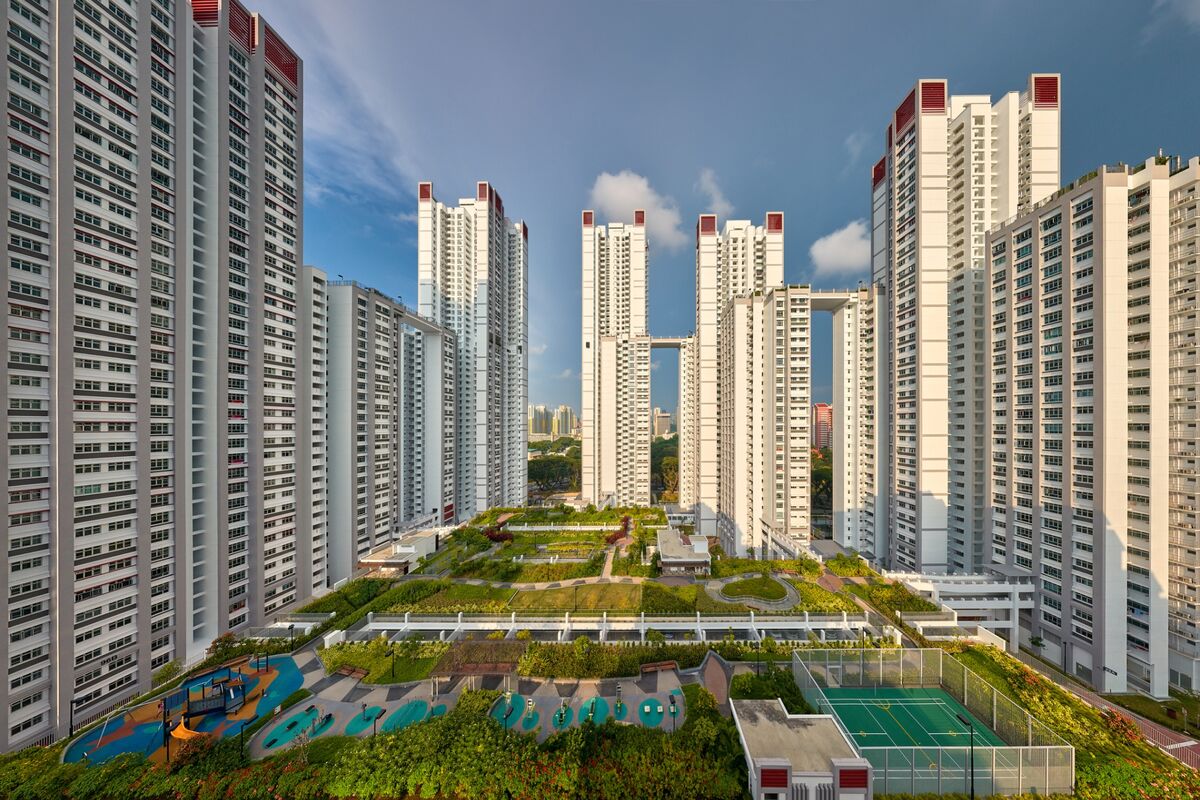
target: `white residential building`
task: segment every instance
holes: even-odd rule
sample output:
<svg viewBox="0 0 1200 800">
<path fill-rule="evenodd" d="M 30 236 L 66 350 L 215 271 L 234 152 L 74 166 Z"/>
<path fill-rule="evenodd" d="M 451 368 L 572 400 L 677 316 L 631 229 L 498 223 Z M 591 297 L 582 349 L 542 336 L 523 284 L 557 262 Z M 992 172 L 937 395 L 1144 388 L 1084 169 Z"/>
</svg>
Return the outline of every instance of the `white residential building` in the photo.
<svg viewBox="0 0 1200 800">
<path fill-rule="evenodd" d="M 719 234 L 716 214 L 700 215 L 697 228 L 696 265 L 696 329 L 693 335 L 692 374 L 686 390 L 693 393 L 694 420 L 691 424 L 694 448 L 688 461 L 681 460 L 681 485 L 692 484 L 692 504 L 696 519 L 696 531 L 704 535 L 716 535 L 720 488 L 720 432 L 719 367 L 723 316 L 732 299 L 783 285 L 783 213 L 767 213 L 765 226 L 754 226 L 750 221 L 728 221 Z"/>
<path fill-rule="evenodd" d="M 635 210 L 633 224 L 615 223 L 596 225 L 593 210 L 582 212 L 582 439 L 581 492 L 584 503 L 627 505 L 650 504 L 650 353 L 651 343 L 647 328 L 647 242 L 644 210 Z"/>
<path fill-rule="evenodd" d="M 431 182 L 418 186 L 418 243 L 419 315 L 453 332 L 458 350 L 455 461 L 455 520 L 465 520 L 491 507 L 524 505 L 527 499 L 527 450 L 528 352 L 527 286 L 528 278 L 528 230 L 523 222 L 507 219 L 500 194 L 489 183 L 480 181 L 473 198 L 460 199 L 458 206 L 448 206 L 435 199 Z"/>
<path fill-rule="evenodd" d="M 0 691 L 0 750 L 51 740 L 150 687 L 152 673 L 172 660 L 195 661 L 222 632 L 244 630 L 326 587 L 322 473 L 313 455 L 322 445 L 321 331 L 300 322 L 322 314 L 324 284 L 302 275 L 302 64 L 264 20 L 233 0 L 141 0 L 117 4 L 16 0 L 7 7 L 10 52 L 5 94 L 10 123 L 4 183 L 8 286 L 4 356 L 8 441 L 0 460 L 9 487 L 2 502 L 9 556 L 4 582 L 8 677 Z"/>
<path fill-rule="evenodd" d="M 886 132 L 887 152 L 873 170 L 873 277 L 878 296 L 879 400 L 877 417 L 880 425 L 876 515 L 882 531 L 876 555 L 896 568 L 932 572 L 973 571 L 981 567 L 985 549 L 979 535 L 984 519 L 983 414 L 986 367 L 979 346 L 984 337 L 984 239 L 987 229 L 1052 193 L 1059 184 L 1059 75 L 1033 74 L 1024 92 L 1010 92 L 994 103 L 987 96 L 950 96 L 946 80 L 920 80 L 895 111 Z"/>
<path fill-rule="evenodd" d="M 869 550 L 873 535 L 873 488 L 869 475 L 873 460 L 864 451 L 864 439 L 873 436 L 873 326 L 871 293 L 865 289 L 852 292 L 819 292 L 806 285 L 777 287 L 731 299 L 722 317 L 719 358 L 719 486 L 717 529 L 722 547 L 727 553 L 758 558 L 792 558 L 807 550 L 812 534 L 811 483 L 811 327 L 814 312 L 833 312 L 836 361 L 842 362 L 834 374 L 835 394 L 842 416 L 854 422 L 837 426 L 833 446 L 838 455 L 833 480 L 833 526 L 835 539 L 843 546 Z"/>
<path fill-rule="evenodd" d="M 355 573 L 361 558 L 413 526 L 437 526 L 454 516 L 454 387 L 455 351 L 452 333 L 420 317 L 394 299 L 348 280 L 329 284 L 328 446 L 329 540 L 329 573 L 335 583 Z"/>
<path fill-rule="evenodd" d="M 993 379 L 989 396 L 991 502 L 989 556 L 997 569 L 1032 575 L 1037 582 L 1036 608 L 1022 616 L 1023 640 L 1039 637 L 1043 656 L 1105 692 L 1144 690 L 1165 697 L 1169 683 L 1191 690 L 1200 684 L 1198 541 L 1197 465 L 1200 455 L 1197 408 L 1198 332 L 1200 158 L 1186 164 L 1159 156 L 1138 167 L 1104 166 L 994 231 L 989 238 L 991 292 L 989 338 Z"/>
</svg>

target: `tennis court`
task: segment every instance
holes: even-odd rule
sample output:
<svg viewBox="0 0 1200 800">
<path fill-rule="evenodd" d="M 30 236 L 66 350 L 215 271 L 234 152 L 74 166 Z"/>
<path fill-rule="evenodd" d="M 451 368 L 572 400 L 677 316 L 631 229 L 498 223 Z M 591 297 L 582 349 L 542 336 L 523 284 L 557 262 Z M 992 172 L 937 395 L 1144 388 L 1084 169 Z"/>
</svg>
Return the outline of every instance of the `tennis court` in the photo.
<svg viewBox="0 0 1200 800">
<path fill-rule="evenodd" d="M 975 726 L 975 743 L 976 747 L 993 746 L 1002 747 L 1006 744 L 946 692 L 937 688 L 855 687 L 851 688 L 828 688 L 823 691 L 834 711 L 860 747 L 907 747 L 928 748 L 968 746 L 970 739 L 968 728 L 958 719 L 957 714 L 970 721 Z"/>
</svg>

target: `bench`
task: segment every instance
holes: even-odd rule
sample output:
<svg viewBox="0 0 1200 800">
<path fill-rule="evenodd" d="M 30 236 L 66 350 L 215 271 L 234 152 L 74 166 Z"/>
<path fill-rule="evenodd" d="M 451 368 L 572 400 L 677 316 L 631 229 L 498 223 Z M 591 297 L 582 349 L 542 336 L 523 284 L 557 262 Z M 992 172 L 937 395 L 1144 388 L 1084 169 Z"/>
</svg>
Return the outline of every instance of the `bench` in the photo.
<svg viewBox="0 0 1200 800">
<path fill-rule="evenodd" d="M 677 662 L 673 660 L 668 661 L 654 662 L 641 665 L 641 671 L 644 673 L 674 670 L 678 671 L 678 666 Z"/>
</svg>

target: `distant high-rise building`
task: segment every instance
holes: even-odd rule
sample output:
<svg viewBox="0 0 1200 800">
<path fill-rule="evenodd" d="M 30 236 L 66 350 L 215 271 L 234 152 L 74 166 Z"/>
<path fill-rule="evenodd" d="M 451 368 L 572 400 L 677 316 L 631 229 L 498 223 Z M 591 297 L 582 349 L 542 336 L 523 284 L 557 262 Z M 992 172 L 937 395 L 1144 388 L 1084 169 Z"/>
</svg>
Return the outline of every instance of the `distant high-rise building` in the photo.
<svg viewBox="0 0 1200 800">
<path fill-rule="evenodd" d="M 984 561 L 985 469 L 985 383 L 990 377 L 989 356 L 982 350 L 991 300 L 983 279 L 986 268 L 985 239 L 988 228 L 1027 208 L 1056 190 L 1059 184 L 1059 75 L 1034 74 L 1023 92 L 1010 92 L 994 103 L 986 96 L 949 94 L 947 80 L 920 80 L 897 107 L 886 130 L 886 153 L 873 169 L 873 279 L 878 296 L 879 407 L 880 434 L 875 517 L 883 528 L 878 554 L 894 568 L 937 572 L 978 570 Z"/>
<path fill-rule="evenodd" d="M 662 437 L 671 433 L 672 429 L 672 415 L 668 412 L 656 407 L 652 410 L 652 431 L 654 437 Z"/>
<path fill-rule="evenodd" d="M 350 577 L 357 568 L 358 558 L 392 539 L 398 531 L 417 522 L 436 526 L 453 520 L 455 505 L 455 340 L 452 332 L 419 316 L 405 306 L 375 290 L 346 280 L 329 285 L 327 402 L 329 527 L 329 572 L 334 582 Z"/>
<path fill-rule="evenodd" d="M 543 405 L 529 405 L 527 415 L 528 432 L 530 436 L 548 436 L 552 434 L 553 417 L 551 412 Z"/>
<path fill-rule="evenodd" d="M 745 220 L 727 221 L 722 232 L 718 232 L 716 214 L 703 214 L 698 219 L 696 253 L 696 328 L 692 338 L 689 365 L 680 367 L 689 371 L 690 384 L 680 389 L 694 395 L 688 402 L 695 417 L 690 421 L 694 445 L 687 461 L 681 460 L 681 497 L 690 496 L 696 517 L 696 531 L 704 535 L 716 535 L 720 486 L 719 463 L 720 414 L 719 398 L 720 338 L 724 314 L 732 298 L 783 285 L 783 213 L 771 212 L 762 227 Z"/>
<path fill-rule="evenodd" d="M 593 210 L 582 213 L 582 450 L 581 482 L 582 498 L 589 503 L 650 504 L 650 339 L 647 329 L 647 242 L 644 211 L 635 211 L 633 224 L 619 223 L 596 225 Z"/>
<path fill-rule="evenodd" d="M 578 420 L 573 409 L 567 405 L 559 405 L 553 413 L 551 428 L 550 432 L 553 438 L 566 437 L 573 437 L 577 435 Z"/>
<path fill-rule="evenodd" d="M 528 320 L 527 316 L 528 232 L 525 223 L 506 218 L 500 194 L 487 182 L 478 182 L 475 197 L 461 199 L 458 206 L 448 206 L 435 199 L 431 182 L 418 186 L 418 265 L 419 315 L 454 332 L 458 357 L 455 420 L 456 519 L 467 519 L 493 506 L 514 506 L 526 503 L 528 420 L 519 413 L 528 405 Z"/>
<path fill-rule="evenodd" d="M 818 449 L 830 448 L 833 438 L 833 408 L 827 403 L 814 403 L 811 410 L 811 447 Z"/>
<path fill-rule="evenodd" d="M 7 333 L 0 341 L 7 376 L 2 389 L 9 422 L 0 464 L 8 482 L 0 513 L 6 522 L 9 569 L 5 571 L 7 679 L 0 688 L 0 750 L 51 741 L 151 688 L 152 673 L 171 661 L 195 662 L 221 633 L 245 631 L 326 587 L 324 481 L 319 458 L 324 436 L 323 331 L 309 322 L 324 316 L 324 282 L 302 272 L 303 65 L 265 20 L 234 0 L 104 3 L 39 0 L 7 7 L 9 70 L 5 83 L 9 146 L 1 176 L 6 209 Z"/>
</svg>

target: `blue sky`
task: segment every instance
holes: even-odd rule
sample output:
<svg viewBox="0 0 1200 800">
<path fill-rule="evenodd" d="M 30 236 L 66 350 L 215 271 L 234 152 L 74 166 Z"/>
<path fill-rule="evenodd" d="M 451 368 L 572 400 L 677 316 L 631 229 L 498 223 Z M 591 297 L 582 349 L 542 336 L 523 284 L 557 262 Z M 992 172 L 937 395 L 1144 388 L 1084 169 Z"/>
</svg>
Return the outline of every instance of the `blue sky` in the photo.
<svg viewBox="0 0 1200 800">
<path fill-rule="evenodd" d="M 310 0 L 256 0 L 252 4 L 305 59 L 305 261 L 413 302 L 416 295 L 415 189 L 428 179 L 443 202 L 470 195 L 476 180 L 490 180 L 504 196 L 507 212 L 530 226 L 530 401 L 579 408 L 580 289 L 579 210 L 592 206 L 605 218 L 629 220 L 634 207 L 648 208 L 652 335 L 685 335 L 694 325 L 694 223 L 699 212 L 761 221 L 768 209 L 786 212 L 786 279 L 826 288 L 850 288 L 866 275 L 865 227 L 855 224 L 869 215 L 869 167 L 881 154 L 887 116 L 920 77 L 947 77 L 951 93 L 996 95 L 1025 87 L 1029 72 L 1062 72 L 1062 173 L 1065 182 L 1106 162 L 1139 162 L 1159 149 L 1188 156 L 1200 152 L 1200 97 L 1193 86 L 1200 35 L 1200 0 L 1112 0 L 1108 2 L 601 2 L 409 2 Z M 652 403 L 675 409 L 678 360 L 657 350 Z M 829 400 L 829 322 L 825 318 L 814 333 L 814 400 Z"/>
</svg>

